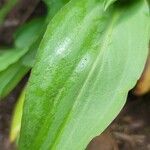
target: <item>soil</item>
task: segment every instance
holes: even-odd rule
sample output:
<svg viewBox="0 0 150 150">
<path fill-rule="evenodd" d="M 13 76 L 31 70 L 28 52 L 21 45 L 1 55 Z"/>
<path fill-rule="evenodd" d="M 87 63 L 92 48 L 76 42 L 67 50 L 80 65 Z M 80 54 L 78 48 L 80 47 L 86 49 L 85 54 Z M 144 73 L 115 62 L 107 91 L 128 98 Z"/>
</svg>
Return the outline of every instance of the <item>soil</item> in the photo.
<svg viewBox="0 0 150 150">
<path fill-rule="evenodd" d="M 144 96 L 138 97 L 134 96 L 130 91 L 127 102 L 124 108 L 118 116 L 108 128 L 99 136 L 93 139 L 88 146 L 86 150 L 150 150 L 150 116 L 149 118 L 150 110 L 150 93 Z M 11 11 L 7 16 L 4 23 L 0 28 L 0 45 L 9 45 L 13 43 L 12 34 L 19 25 L 23 24 L 26 20 L 30 19 L 35 16 L 43 15 L 46 11 L 44 4 L 38 0 L 20 0 L 18 4 Z M 0 150 L 16 150 L 15 144 L 9 143 L 9 133 L 12 113 L 18 96 L 20 93 L 22 88 L 27 80 L 28 74 L 13 91 L 4 100 L 0 102 Z M 6 0 L 0 0 L 0 8 L 2 7 Z"/>
</svg>

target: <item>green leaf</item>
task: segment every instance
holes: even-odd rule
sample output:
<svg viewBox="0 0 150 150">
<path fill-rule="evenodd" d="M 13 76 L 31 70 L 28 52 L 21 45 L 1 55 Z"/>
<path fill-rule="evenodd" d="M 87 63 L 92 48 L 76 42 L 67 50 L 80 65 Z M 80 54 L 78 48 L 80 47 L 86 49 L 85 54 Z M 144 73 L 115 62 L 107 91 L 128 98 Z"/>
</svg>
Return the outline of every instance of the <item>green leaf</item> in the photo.
<svg viewBox="0 0 150 150">
<path fill-rule="evenodd" d="M 7 69 L 1 72 L 0 73 L 0 100 L 6 96 L 18 83 L 22 78 L 29 70 L 29 68 L 22 65 L 23 64 L 19 61 L 21 60 L 18 61 L 14 64 L 10 65 Z"/>
<path fill-rule="evenodd" d="M 30 49 L 29 48 L 38 38 L 43 27 L 43 25 L 45 22 L 45 18 L 37 18 L 35 19 L 34 19 L 29 22 L 28 22 L 22 26 L 16 31 L 14 35 L 15 43 L 14 42 L 15 47 L 22 49 L 26 48 Z"/>
<path fill-rule="evenodd" d="M 0 49 L 1 54 L 0 57 L 0 72 L 4 71 L 6 69 L 12 64 L 16 63 L 27 51 L 27 49 L 22 49 L 22 50 L 14 48 L 10 48 L 12 49 Z"/>
<path fill-rule="evenodd" d="M 1 52 L 0 59 L 0 99 L 4 98 L 18 83 L 29 70 L 31 67 L 31 65 L 25 65 L 25 63 L 24 61 L 27 56 L 29 52 L 33 50 L 33 46 L 32 48 L 33 43 L 38 39 L 41 28 L 43 25 L 43 19 L 35 19 L 28 23 L 27 23 L 18 29 L 15 34 L 15 47 L 10 49 L 5 49 L 1 48 L 0 51 Z M 31 60 L 33 57 L 27 60 L 25 60 L 29 63 L 31 63 Z"/>
<path fill-rule="evenodd" d="M 20 150 L 24 150 L 28 149 L 33 150 L 81 150 L 85 149 L 89 141 L 94 137 L 99 134 L 107 127 L 120 111 L 125 103 L 128 92 L 135 84 L 142 72 L 148 52 L 148 47 L 150 31 L 149 12 L 148 4 L 142 0 L 125 7 L 116 5 L 115 4 L 111 10 L 103 11 L 103 1 L 92 0 L 74 0 L 69 3 L 62 9 L 59 12 L 50 23 L 48 27 L 45 35 L 39 48 L 35 66 L 34 66 L 27 90 L 22 123 L 21 135 L 19 143 Z"/>
</svg>

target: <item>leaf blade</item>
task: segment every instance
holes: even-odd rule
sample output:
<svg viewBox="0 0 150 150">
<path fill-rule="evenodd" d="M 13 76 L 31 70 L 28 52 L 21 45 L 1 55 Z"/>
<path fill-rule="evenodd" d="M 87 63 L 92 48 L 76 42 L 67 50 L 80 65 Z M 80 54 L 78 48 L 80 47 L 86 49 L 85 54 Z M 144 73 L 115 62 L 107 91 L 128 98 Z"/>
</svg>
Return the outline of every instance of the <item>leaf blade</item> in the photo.
<svg viewBox="0 0 150 150">
<path fill-rule="evenodd" d="M 22 130 L 20 142 L 20 149 L 22 150 L 26 148 L 34 149 L 55 149 L 70 150 L 69 144 L 73 145 L 72 150 L 80 149 L 84 149 L 91 138 L 102 132 L 118 113 L 123 106 L 128 92 L 134 85 L 142 72 L 148 51 L 149 31 L 149 23 L 148 19 L 145 15 L 145 11 L 148 12 L 147 5 L 143 2 L 139 2 L 134 6 L 123 11 L 115 7 L 113 11 L 108 14 L 103 13 L 103 7 L 102 3 L 95 1 L 87 1 L 83 0 L 79 2 L 72 1 L 55 17 L 49 26 L 41 45 L 39 51 L 36 64 L 33 70 L 26 99 L 22 125 Z M 134 23 L 140 18 L 142 20 L 138 25 Z M 131 60 L 136 58 L 136 62 Z M 119 98 L 119 102 L 115 100 Z M 107 119 L 103 118 L 107 115 Z M 39 73 L 42 69 L 42 74 Z M 122 39 L 119 38 L 121 34 Z M 137 67 L 133 69 L 135 65 Z M 142 30 L 144 27 L 145 31 Z"/>
</svg>

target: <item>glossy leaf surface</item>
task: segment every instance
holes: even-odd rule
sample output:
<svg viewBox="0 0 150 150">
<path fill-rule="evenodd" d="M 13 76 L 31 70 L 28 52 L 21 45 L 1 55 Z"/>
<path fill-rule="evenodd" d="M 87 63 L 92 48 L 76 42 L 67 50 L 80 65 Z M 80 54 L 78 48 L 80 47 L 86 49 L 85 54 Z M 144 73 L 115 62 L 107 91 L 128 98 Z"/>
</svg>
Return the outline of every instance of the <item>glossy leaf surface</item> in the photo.
<svg viewBox="0 0 150 150">
<path fill-rule="evenodd" d="M 22 129 L 20 141 L 20 150 L 30 149 L 31 150 L 37 149 L 44 150 L 83 150 L 91 139 L 102 132 L 116 116 L 124 105 L 128 92 L 135 84 L 142 72 L 148 52 L 149 30 L 149 13 L 148 4 L 144 1 L 138 1 L 125 7 L 116 5 L 110 10 L 104 11 L 103 6 L 103 1 L 92 0 L 84 0 L 76 1 L 70 2 L 66 7 L 59 12 L 49 25 L 43 40 L 40 46 L 35 66 L 33 69 L 27 92 L 22 124 Z"/>
</svg>

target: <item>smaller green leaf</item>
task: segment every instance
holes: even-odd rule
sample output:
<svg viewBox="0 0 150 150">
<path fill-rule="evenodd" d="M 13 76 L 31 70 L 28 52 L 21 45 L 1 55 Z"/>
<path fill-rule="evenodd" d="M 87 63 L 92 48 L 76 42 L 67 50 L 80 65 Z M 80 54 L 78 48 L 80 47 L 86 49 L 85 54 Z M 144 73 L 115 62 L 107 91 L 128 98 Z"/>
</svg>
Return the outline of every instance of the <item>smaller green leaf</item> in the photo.
<svg viewBox="0 0 150 150">
<path fill-rule="evenodd" d="M 44 20 L 43 18 L 40 19 L 35 19 L 19 28 L 16 32 L 14 36 L 15 38 L 15 47 L 17 48 L 4 49 L 0 49 L 1 54 L 0 57 L 0 72 L 6 69 L 11 65 L 17 62 L 22 56 L 26 54 L 27 50 L 28 52 L 29 50 L 30 45 L 34 43 L 34 41 L 36 41 L 39 35 L 38 35 L 40 28 L 41 30 L 42 24 Z"/>
<path fill-rule="evenodd" d="M 11 142 L 15 142 L 15 141 L 19 136 L 20 129 L 21 127 L 21 123 L 22 113 L 23 107 L 25 96 L 25 89 L 24 89 L 21 94 L 18 100 L 13 113 L 12 121 L 10 131 L 10 135 L 9 137 Z"/>
<path fill-rule="evenodd" d="M 38 19 L 34 19 L 29 22 L 28 22 L 19 28 L 14 35 L 15 43 L 14 42 L 15 46 L 15 47 L 23 49 L 23 48 L 27 48 L 33 44 L 37 39 L 39 37 L 39 33 L 41 30 L 43 26 L 44 21 L 45 23 L 45 18 L 36 18 Z"/>
<path fill-rule="evenodd" d="M 38 44 L 34 45 L 38 38 L 39 38 L 39 34 L 43 25 L 44 19 L 45 18 L 41 18 L 39 19 L 35 19 L 27 23 L 19 28 L 16 32 L 14 36 L 15 41 L 14 46 L 15 44 L 15 48 L 7 49 L 1 49 L 0 52 L 0 86 L 0 97 L 1 99 L 7 95 L 18 83 L 22 78 L 29 70 L 31 67 L 31 65 L 25 65 L 27 61 L 28 64 L 31 63 L 34 58 L 35 57 Z M 31 56 L 30 53 L 34 54 L 34 57 L 28 57 Z"/>
<path fill-rule="evenodd" d="M 15 63 L 16 62 L 26 53 L 27 49 L 20 50 L 20 49 L 13 48 L 11 49 L 0 50 L 1 53 L 0 58 L 0 72 L 8 68 L 10 65 Z"/>
<path fill-rule="evenodd" d="M 5 70 L 2 72 L 0 72 L 0 100 L 8 94 L 18 83 L 22 78 L 29 70 L 29 68 L 22 65 L 20 61 L 20 60 L 14 64 L 10 66 Z"/>
<path fill-rule="evenodd" d="M 36 55 L 38 47 L 39 47 L 39 44 L 43 36 L 43 33 L 41 32 L 38 38 L 35 42 L 33 42 L 29 49 L 29 50 L 24 56 L 22 59 L 22 63 L 24 66 L 31 67 L 34 65 Z"/>
</svg>

